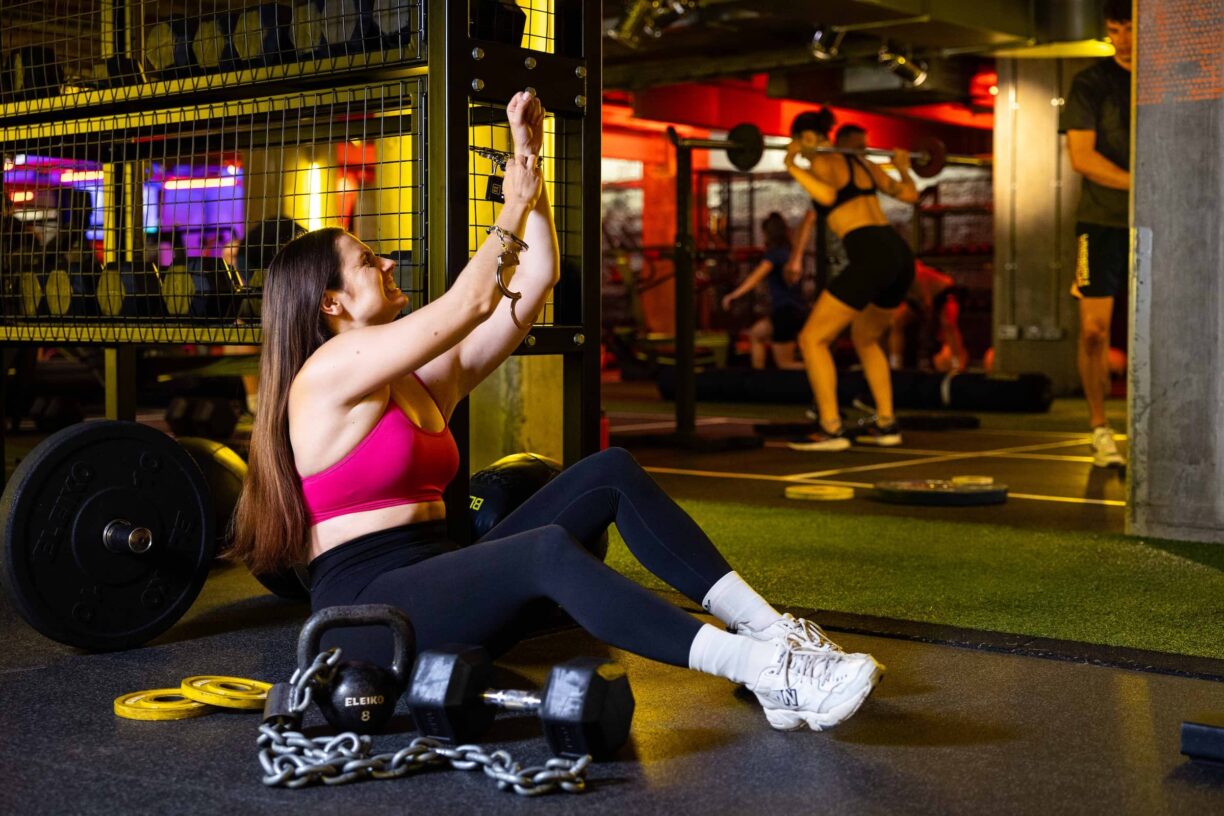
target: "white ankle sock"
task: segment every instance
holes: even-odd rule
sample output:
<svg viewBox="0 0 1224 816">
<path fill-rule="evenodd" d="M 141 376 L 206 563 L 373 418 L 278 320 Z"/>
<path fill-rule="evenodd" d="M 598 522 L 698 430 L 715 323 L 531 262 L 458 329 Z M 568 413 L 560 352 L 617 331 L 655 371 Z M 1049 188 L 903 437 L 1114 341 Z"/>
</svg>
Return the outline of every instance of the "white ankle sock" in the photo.
<svg viewBox="0 0 1224 816">
<path fill-rule="evenodd" d="M 691 669 L 728 679 L 734 682 L 750 685 L 757 681 L 763 671 L 774 662 L 778 651 L 777 644 L 755 640 L 746 636 L 732 634 L 707 624 L 700 629 L 690 647 L 689 665 Z"/>
<path fill-rule="evenodd" d="M 733 629 L 737 629 L 742 624 L 754 629 L 763 629 L 780 618 L 781 614 L 740 577 L 737 572 L 731 571 L 718 580 L 710 589 L 703 600 L 703 608 Z"/>
</svg>

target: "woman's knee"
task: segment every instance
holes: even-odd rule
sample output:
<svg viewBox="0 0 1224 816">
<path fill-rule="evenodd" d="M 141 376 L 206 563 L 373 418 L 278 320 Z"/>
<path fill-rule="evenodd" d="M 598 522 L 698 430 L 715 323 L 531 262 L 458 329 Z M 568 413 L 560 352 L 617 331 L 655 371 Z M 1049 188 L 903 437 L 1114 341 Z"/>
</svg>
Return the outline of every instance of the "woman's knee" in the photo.
<svg viewBox="0 0 1224 816">
<path fill-rule="evenodd" d="M 573 470 L 593 470 L 597 476 L 597 481 L 604 484 L 614 484 L 622 477 L 644 472 L 631 453 L 621 447 L 610 447 L 586 457 L 574 466 Z"/>
<path fill-rule="evenodd" d="M 824 328 L 809 321 L 801 330 L 798 336 L 798 342 L 801 348 L 806 351 L 823 347 L 826 348 L 830 345 L 833 339 Z"/>
<path fill-rule="evenodd" d="M 586 548 L 564 527 L 558 524 L 549 524 L 535 530 L 534 541 L 538 563 L 551 574 L 561 565 L 567 564 L 575 559 L 588 559 L 592 557 Z"/>
</svg>

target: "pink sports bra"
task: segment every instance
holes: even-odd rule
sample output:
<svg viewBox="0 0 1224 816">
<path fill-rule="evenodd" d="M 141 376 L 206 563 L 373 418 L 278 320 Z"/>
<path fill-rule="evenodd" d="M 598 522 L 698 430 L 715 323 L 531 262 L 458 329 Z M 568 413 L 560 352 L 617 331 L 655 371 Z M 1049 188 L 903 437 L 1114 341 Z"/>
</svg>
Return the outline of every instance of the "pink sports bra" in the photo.
<svg viewBox="0 0 1224 816">
<path fill-rule="evenodd" d="M 458 450 L 448 425 L 438 432 L 427 431 L 412 422 L 392 397 L 377 425 L 339 462 L 316 474 L 300 478 L 303 497 L 311 525 L 345 514 L 394 506 L 442 500 L 442 493 L 457 472 L 459 464 Z"/>
</svg>

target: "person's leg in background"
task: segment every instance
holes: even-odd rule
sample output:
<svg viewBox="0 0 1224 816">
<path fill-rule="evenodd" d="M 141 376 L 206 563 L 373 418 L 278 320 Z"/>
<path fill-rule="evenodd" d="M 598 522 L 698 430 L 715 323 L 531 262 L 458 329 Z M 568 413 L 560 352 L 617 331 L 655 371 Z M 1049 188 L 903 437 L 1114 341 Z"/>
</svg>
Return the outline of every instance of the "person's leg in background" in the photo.
<svg viewBox="0 0 1224 816">
<path fill-rule="evenodd" d="M 807 310 L 792 307 L 783 307 L 774 311 L 771 321 L 772 327 L 771 348 L 775 366 L 780 370 L 797 370 L 805 368 L 803 361 L 796 356 L 797 338 L 807 318 Z"/>
<path fill-rule="evenodd" d="M 814 409 L 820 428 L 807 439 L 798 439 L 787 443 L 792 449 L 826 451 L 845 450 L 851 443 L 842 433 L 842 424 L 837 395 L 837 372 L 830 346 L 854 319 L 860 311 L 838 299 L 826 289 L 819 297 L 799 335 L 799 345 L 815 402 Z M 841 275 L 852 274 L 851 270 L 845 270 Z"/>
<path fill-rule="evenodd" d="M 907 301 L 894 310 L 888 332 L 888 359 L 890 367 L 895 370 L 905 368 L 906 336 L 906 331 L 916 318 L 914 307 Z"/>
<path fill-rule="evenodd" d="M 774 330 L 770 318 L 762 317 L 753 323 L 748 332 L 750 347 L 751 368 L 758 370 L 766 368 L 767 360 L 767 348 Z"/>
</svg>

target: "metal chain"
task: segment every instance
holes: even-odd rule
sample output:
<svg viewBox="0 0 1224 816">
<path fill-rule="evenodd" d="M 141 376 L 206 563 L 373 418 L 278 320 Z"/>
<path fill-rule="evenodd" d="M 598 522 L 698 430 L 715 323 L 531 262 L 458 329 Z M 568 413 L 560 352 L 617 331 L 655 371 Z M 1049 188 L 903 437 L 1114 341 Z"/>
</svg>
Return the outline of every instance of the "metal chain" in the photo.
<svg viewBox="0 0 1224 816">
<path fill-rule="evenodd" d="M 584 792 L 586 785 L 586 772 L 593 758 L 588 755 L 575 760 L 552 758 L 540 766 L 522 767 L 504 750 L 489 752 L 477 745 L 464 745 L 451 748 L 427 737 L 414 738 L 407 747 L 374 755 L 371 736 L 347 732 L 338 735 L 312 738 L 292 729 L 289 722 L 281 721 L 262 724 L 257 742 L 264 785 L 297 788 L 317 783 L 336 785 L 367 779 L 397 778 L 432 767 L 449 765 L 456 770 L 481 770 L 503 790 L 512 790 L 521 796 L 538 796 L 559 789 L 571 793 Z M 321 689 L 331 682 L 341 651 L 334 648 L 319 654 L 306 670 L 298 669 L 291 678 L 290 709 L 300 717 L 309 706 L 316 686 Z"/>
</svg>

